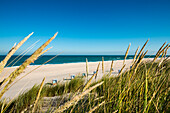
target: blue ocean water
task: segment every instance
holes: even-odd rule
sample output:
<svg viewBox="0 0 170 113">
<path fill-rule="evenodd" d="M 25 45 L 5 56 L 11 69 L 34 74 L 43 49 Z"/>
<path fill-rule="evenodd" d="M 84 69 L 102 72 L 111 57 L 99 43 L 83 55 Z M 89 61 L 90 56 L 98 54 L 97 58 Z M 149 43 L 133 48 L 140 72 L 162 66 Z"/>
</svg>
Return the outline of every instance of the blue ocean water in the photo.
<svg viewBox="0 0 170 113">
<path fill-rule="evenodd" d="M 70 63 L 85 62 L 86 62 L 86 58 L 87 58 L 89 62 L 93 62 L 102 61 L 102 58 L 103 56 L 105 61 L 118 60 L 122 60 L 124 59 L 124 55 L 61 55 L 59 56 L 58 56 L 46 64 L 57 64 Z M 53 55 L 44 55 L 40 57 L 33 63 L 30 65 L 40 65 L 47 61 L 53 57 L 55 56 Z M 15 62 L 16 60 L 7 67 L 15 66 L 18 66 L 22 64 L 26 59 L 30 57 L 30 55 L 25 55 L 27 56 L 23 56 L 16 64 Z M 17 57 L 17 55 L 15 55 L 11 57 L 7 64 L 7 65 Z M 152 58 L 155 56 L 153 55 L 146 55 L 145 58 Z M 2 61 L 5 57 L 5 55 L 0 55 L 0 61 Z M 130 55 L 126 57 L 128 58 L 126 59 L 133 59 L 134 55 Z"/>
</svg>

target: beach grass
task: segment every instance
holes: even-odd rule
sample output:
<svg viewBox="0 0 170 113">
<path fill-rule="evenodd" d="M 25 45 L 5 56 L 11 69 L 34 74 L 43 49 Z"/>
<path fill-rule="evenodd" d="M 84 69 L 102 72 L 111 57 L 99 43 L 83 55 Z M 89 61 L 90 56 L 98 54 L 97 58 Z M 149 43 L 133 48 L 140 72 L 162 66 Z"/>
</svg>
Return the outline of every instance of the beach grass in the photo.
<svg viewBox="0 0 170 113">
<path fill-rule="evenodd" d="M 100 82 L 104 80 L 104 83 L 95 89 L 92 90 L 88 96 L 79 98 L 82 99 L 78 101 L 73 110 L 73 112 L 85 112 L 83 111 L 89 112 L 93 111 L 94 112 L 113 112 L 117 111 L 126 112 L 151 112 L 155 111 L 160 112 L 167 112 L 169 103 L 169 81 L 170 69 L 169 64 L 170 66 L 170 59 L 162 63 L 160 67 L 158 67 L 159 62 L 154 63 L 150 62 L 141 63 L 136 72 L 129 81 L 129 75 L 134 70 L 130 70 L 126 72 L 121 74 L 121 76 L 114 77 L 112 76 L 105 76 L 99 81 L 93 83 L 88 87 L 91 87 Z M 41 93 L 40 98 L 45 97 L 61 96 L 68 93 L 75 93 L 78 89 L 80 87 L 84 84 L 84 79 L 79 77 L 72 80 L 64 84 L 57 84 L 56 86 L 52 86 L 47 84 L 43 86 Z M 40 86 L 34 86 L 33 88 L 26 92 L 22 94 L 16 98 L 8 108 L 7 111 L 13 110 L 16 112 L 20 112 L 27 108 L 31 109 L 31 105 L 33 105 L 36 99 L 38 91 Z M 147 71 L 152 64 L 152 68 L 150 69 L 149 76 L 146 76 Z M 72 109 L 71 105 L 70 108 L 62 110 L 64 112 L 68 112 Z M 1 106 L 2 108 L 3 103 L 2 101 Z"/>
<path fill-rule="evenodd" d="M 97 84 L 104 81 L 101 85 L 91 91 L 85 97 L 81 96 L 78 100 L 74 100 L 74 102 L 78 101 L 75 106 L 72 112 L 85 112 L 83 111 L 90 112 L 117 112 L 121 110 L 121 112 L 154 112 L 152 111 L 161 112 L 167 112 L 169 109 L 169 85 L 170 65 L 170 60 L 165 60 L 159 67 L 159 62 L 151 63 L 153 62 L 142 62 L 138 67 L 135 74 L 129 79 L 130 74 L 135 70 L 131 70 L 124 72 L 120 75 L 115 77 L 105 75 L 101 80 L 91 83 L 89 87 L 95 86 Z M 43 87 L 41 92 L 40 99 L 43 97 L 49 97 L 60 96 L 71 93 L 75 94 L 81 86 L 85 84 L 84 79 L 80 77 L 76 77 L 76 78 L 71 80 L 71 81 L 64 84 L 57 84 L 56 86 L 52 86 L 47 84 Z M 12 103 L 8 108 L 9 111 L 15 109 L 16 112 L 20 112 L 27 108 L 32 111 L 31 105 L 33 105 L 36 99 L 38 91 L 40 86 L 34 86 L 33 88 L 26 92 L 22 94 L 16 99 Z M 68 103 L 64 109 L 62 104 L 62 109 L 58 107 L 53 111 L 59 110 L 63 112 L 70 112 L 72 108 L 72 103 L 68 108 Z M 149 73 L 146 71 L 152 66 Z M 147 77 L 147 72 L 149 75 Z M 86 90 L 82 91 L 85 92 Z"/>
<path fill-rule="evenodd" d="M 126 59 L 128 55 L 130 43 L 125 54 L 125 58 L 122 62 L 123 66 L 117 76 L 112 76 L 113 61 L 112 60 L 109 73 L 104 73 L 103 78 L 97 81 L 96 78 L 99 70 L 100 62 L 99 63 L 96 70 L 96 73 L 93 74 L 91 78 L 87 80 L 81 76 L 77 76 L 69 81 L 60 83 L 54 85 L 50 83 L 44 84 L 45 77 L 42 81 L 41 85 L 34 85 L 30 90 L 26 91 L 10 101 L 10 103 L 6 101 L 6 99 L 0 101 L 1 113 L 5 112 L 7 113 L 12 112 L 16 113 L 25 112 L 41 112 L 42 109 L 44 109 L 39 102 L 43 101 L 43 97 L 57 97 L 64 98 L 65 94 L 69 96 L 68 100 L 63 101 L 61 98 L 57 105 L 51 105 L 47 108 L 45 112 L 63 112 L 68 113 L 72 112 L 79 113 L 83 113 L 87 112 L 94 113 L 102 112 L 106 113 L 125 112 L 137 112 L 141 113 L 150 112 L 166 112 L 170 111 L 169 107 L 170 105 L 170 90 L 169 86 L 170 76 L 170 59 L 165 56 L 169 48 L 169 43 L 165 47 L 166 42 L 162 45 L 156 54 L 155 58 L 151 62 L 151 60 L 147 61 L 143 60 L 145 55 L 147 54 L 148 50 L 144 51 L 144 49 L 149 40 L 148 39 L 137 55 L 138 48 L 135 53 L 131 68 L 125 70 L 126 63 Z M 3 95 L 10 86 L 10 85 L 28 65 L 49 49 L 42 51 L 51 41 L 55 38 L 56 34 L 48 41 L 35 52 L 34 52 L 30 58 L 26 60 L 23 64 L 10 75 L 9 78 L 2 82 L 4 86 L 0 92 L 0 97 L 4 96 Z M 86 58 L 86 73 L 88 76 L 88 62 Z M 101 66 L 104 71 L 104 59 Z M 3 63 L 2 70 L 5 65 Z M 162 57 L 159 59 L 157 58 Z"/>
</svg>

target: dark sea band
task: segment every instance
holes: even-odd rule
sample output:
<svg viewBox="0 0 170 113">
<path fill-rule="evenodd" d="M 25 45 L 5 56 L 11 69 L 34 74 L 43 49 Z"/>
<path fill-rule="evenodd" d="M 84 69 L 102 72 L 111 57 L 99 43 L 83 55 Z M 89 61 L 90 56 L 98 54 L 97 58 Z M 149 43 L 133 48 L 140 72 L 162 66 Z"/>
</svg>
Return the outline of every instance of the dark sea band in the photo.
<svg viewBox="0 0 170 113">
<path fill-rule="evenodd" d="M 103 56 L 105 61 L 118 60 L 122 60 L 124 59 L 124 55 L 61 55 L 59 56 L 47 63 L 48 64 L 56 64 L 71 63 L 86 62 L 86 58 L 87 58 L 89 62 L 93 62 L 102 61 L 102 58 Z M 53 55 L 44 55 L 40 57 L 33 63 L 30 65 L 40 65 L 42 64 L 51 58 L 55 56 Z M 13 64 L 15 61 L 7 67 L 15 66 L 18 66 L 22 64 L 27 58 L 29 58 L 30 55 L 25 55 L 27 56 L 23 56 L 14 66 Z M 13 55 L 15 56 L 12 56 L 8 62 L 9 63 L 17 57 L 17 55 Z M 153 55 L 146 55 L 145 58 L 152 58 L 155 56 Z M 127 59 L 133 59 L 134 55 L 128 55 Z M 4 59 L 5 57 L 5 55 L 0 55 L 0 61 Z"/>
</svg>

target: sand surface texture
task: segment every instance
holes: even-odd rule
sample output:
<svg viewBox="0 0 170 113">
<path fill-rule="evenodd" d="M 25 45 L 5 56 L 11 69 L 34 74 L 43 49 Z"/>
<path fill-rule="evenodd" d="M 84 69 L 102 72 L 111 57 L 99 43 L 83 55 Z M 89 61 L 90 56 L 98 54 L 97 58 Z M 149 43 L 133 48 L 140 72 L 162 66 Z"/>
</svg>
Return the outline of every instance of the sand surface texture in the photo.
<svg viewBox="0 0 170 113">
<path fill-rule="evenodd" d="M 25 77 L 20 80 L 9 89 L 3 96 L 4 99 L 4 97 L 9 98 L 13 98 L 13 97 L 18 95 L 18 93 L 20 93 L 29 89 L 34 85 L 36 84 L 40 84 L 43 78 L 46 77 L 45 83 L 46 82 L 52 82 L 53 79 L 57 79 L 58 81 L 63 82 L 63 79 L 68 78 L 66 79 L 70 79 L 70 76 L 73 75 L 81 74 L 86 72 L 86 63 L 68 63 L 66 64 L 57 64 L 43 65 L 39 68 L 29 74 Z M 114 61 L 113 66 L 114 72 L 113 70 L 112 76 L 114 76 L 118 74 L 118 70 L 120 70 L 121 69 L 123 65 L 123 61 L 121 60 L 116 60 L 118 61 Z M 97 66 L 99 62 L 88 62 L 89 72 L 89 79 L 93 73 L 97 68 Z M 13 71 L 18 67 L 7 67 L 9 68 L 5 68 L 3 72 L 1 73 L 0 77 L 2 78 L 3 75 L 5 75 L 5 78 Z M 15 81 L 29 72 L 39 66 L 36 65 L 34 66 L 28 66 L 26 69 Z M 104 64 L 105 69 L 105 74 L 109 72 L 111 64 L 111 61 L 105 61 Z M 100 62 L 100 66 L 98 75 L 98 79 L 102 78 L 103 75 L 102 70 L 102 65 Z M 126 60 L 125 64 L 126 64 L 125 70 L 126 68 L 127 70 L 130 66 L 132 62 L 132 60 Z M 23 88 L 23 89 L 21 92 L 20 90 Z"/>
</svg>

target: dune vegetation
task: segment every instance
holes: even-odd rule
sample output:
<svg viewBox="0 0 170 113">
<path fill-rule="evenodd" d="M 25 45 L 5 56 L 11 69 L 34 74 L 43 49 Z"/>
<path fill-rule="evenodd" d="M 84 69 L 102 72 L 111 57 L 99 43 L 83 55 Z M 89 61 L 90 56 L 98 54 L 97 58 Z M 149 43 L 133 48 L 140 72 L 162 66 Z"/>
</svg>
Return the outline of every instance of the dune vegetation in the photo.
<svg viewBox="0 0 170 113">
<path fill-rule="evenodd" d="M 170 46 L 165 42 L 160 48 L 153 59 L 154 60 L 147 61 L 143 60 L 148 51 L 144 51 L 144 49 L 149 40 L 148 39 L 141 49 L 137 48 L 134 57 L 133 61 L 129 69 L 124 69 L 126 60 L 131 45 L 128 46 L 123 63 L 124 64 L 122 68 L 117 76 L 112 76 L 113 60 L 110 68 L 110 72 L 104 73 L 101 80 L 96 80 L 100 64 L 98 65 L 95 73 L 88 79 L 85 78 L 88 74 L 88 61 L 86 58 L 86 76 L 77 75 L 76 77 L 68 82 L 58 83 L 56 85 L 52 85 L 49 83 L 44 83 L 45 77 L 40 85 L 35 85 L 29 90 L 21 94 L 17 97 L 10 100 L 11 101 L 6 101 L 6 99 L 2 99 L 2 97 L 5 93 L 16 82 L 16 78 L 20 75 L 29 64 L 33 62 L 41 55 L 49 50 L 49 49 L 43 51 L 44 48 L 56 37 L 57 33 L 46 42 L 38 49 L 24 62 L 6 78 L 1 77 L 0 94 L 0 104 L 1 112 L 11 113 L 30 112 L 64 112 L 71 113 L 69 112 L 81 113 L 92 112 L 96 113 L 101 112 L 107 113 L 126 112 L 166 112 L 170 111 L 170 89 L 169 85 L 170 79 L 170 62 L 169 55 L 167 58 L 167 52 Z M 15 52 L 33 33 L 32 33 L 26 37 L 26 38 L 11 49 L 8 54 L 5 58 L 0 64 L 0 74 L 6 65 L 9 59 Z M 44 103 L 46 98 L 52 98 L 49 103 L 45 107 Z M 104 60 L 102 60 L 102 69 L 104 70 L 103 64 Z"/>
</svg>

